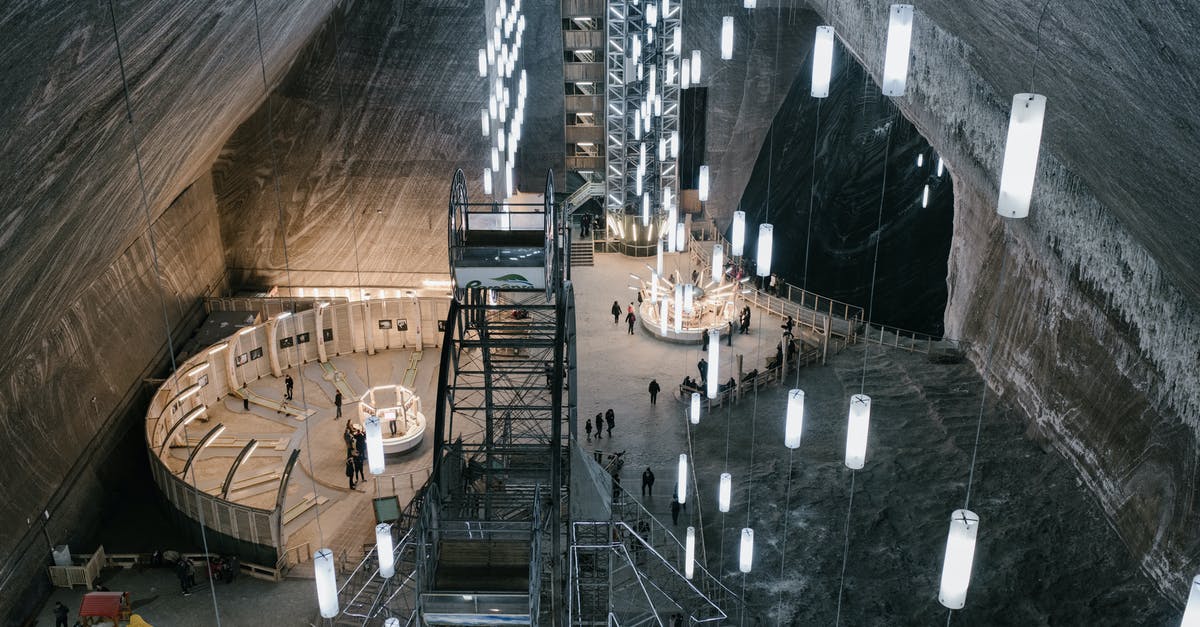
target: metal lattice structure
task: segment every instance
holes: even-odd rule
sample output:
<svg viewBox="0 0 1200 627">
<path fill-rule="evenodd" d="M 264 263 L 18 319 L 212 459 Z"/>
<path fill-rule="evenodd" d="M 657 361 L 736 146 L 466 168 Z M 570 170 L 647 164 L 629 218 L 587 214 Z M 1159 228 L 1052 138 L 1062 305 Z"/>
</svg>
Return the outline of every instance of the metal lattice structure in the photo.
<svg viewBox="0 0 1200 627">
<path fill-rule="evenodd" d="M 607 213 L 623 213 L 626 205 L 626 140 L 628 127 L 626 91 L 627 33 L 628 0 L 608 0 L 606 15 L 606 64 L 605 101 L 606 119 L 605 208 Z"/>
</svg>

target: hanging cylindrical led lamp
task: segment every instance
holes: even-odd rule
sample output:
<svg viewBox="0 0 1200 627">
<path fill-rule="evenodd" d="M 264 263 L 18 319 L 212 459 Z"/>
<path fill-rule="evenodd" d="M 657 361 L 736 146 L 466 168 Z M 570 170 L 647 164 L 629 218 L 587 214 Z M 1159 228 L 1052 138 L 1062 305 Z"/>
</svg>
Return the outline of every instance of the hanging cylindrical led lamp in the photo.
<svg viewBox="0 0 1200 627">
<path fill-rule="evenodd" d="M 684 312 L 689 314 L 694 312 L 694 294 L 695 286 L 690 283 L 683 285 L 683 308 Z"/>
<path fill-rule="evenodd" d="M 811 93 L 811 97 L 822 98 L 828 97 L 829 93 L 832 71 L 834 43 L 834 26 L 823 25 L 817 27 L 814 48 Z"/>
<path fill-rule="evenodd" d="M 694 574 L 696 533 L 694 526 L 689 526 L 686 531 L 685 550 L 685 565 L 684 563 L 685 576 L 688 580 L 692 579 Z"/>
<path fill-rule="evenodd" d="M 773 245 L 773 225 L 766 223 L 762 223 L 759 228 L 759 234 L 757 248 L 756 273 L 760 277 L 765 277 L 770 276 L 771 272 L 772 251 Z"/>
<path fill-rule="evenodd" d="M 845 458 L 845 465 L 849 468 L 857 470 L 864 468 L 868 433 L 869 429 L 871 400 L 869 396 L 862 394 L 855 394 L 850 397 Z"/>
<path fill-rule="evenodd" d="M 939 155 L 936 170 L 936 176 L 940 178 L 943 174 L 944 170 L 944 163 L 942 158 Z"/>
<path fill-rule="evenodd" d="M 969 585 L 979 524 L 979 516 L 970 510 L 960 509 L 952 513 L 945 554 L 939 594 L 939 602 L 946 607 L 952 609 L 963 609 L 965 600 Z"/>
<path fill-rule="evenodd" d="M 693 84 L 699 85 L 701 77 L 701 51 L 697 49 L 691 52 L 691 79 Z"/>
<path fill-rule="evenodd" d="M 381 577 L 390 578 L 395 574 L 392 532 L 390 523 L 381 523 L 375 526 L 377 557 L 379 566 L 378 570 Z"/>
<path fill-rule="evenodd" d="M 889 23 L 883 76 L 882 93 L 887 96 L 904 96 L 908 71 L 913 19 L 913 6 L 908 4 L 892 4 L 889 10 Z"/>
<path fill-rule="evenodd" d="M 734 20 L 732 16 L 725 16 L 722 21 L 721 40 L 721 59 L 728 60 L 732 59 L 733 54 L 734 34 Z"/>
<path fill-rule="evenodd" d="M 720 339 L 720 333 L 719 329 L 708 329 L 708 362 L 706 378 L 707 382 L 707 398 L 712 399 L 717 397 L 718 390 L 720 357 L 719 353 Z"/>
<path fill-rule="evenodd" d="M 709 171 L 709 166 L 705 165 L 701 165 L 699 170 L 698 185 L 698 194 L 700 202 L 706 202 L 709 197 L 710 176 Z"/>
<path fill-rule="evenodd" d="M 374 475 L 379 475 L 384 472 L 385 464 L 382 437 L 381 421 L 377 415 L 370 415 L 364 423 L 364 427 L 366 438 L 368 463 L 370 472 Z"/>
<path fill-rule="evenodd" d="M 791 389 L 788 394 L 788 399 L 786 411 L 784 444 L 788 449 L 797 449 L 801 443 L 804 413 L 804 405 L 805 393 L 799 389 Z"/>
<path fill-rule="evenodd" d="M 754 546 L 754 532 L 752 528 L 742 528 L 741 535 L 739 553 L 739 570 L 743 573 L 750 573 L 752 569 Z"/>
<path fill-rule="evenodd" d="M 680 454 L 677 467 L 677 492 L 676 497 L 680 504 L 686 504 L 687 490 L 687 475 L 688 471 L 687 458 L 687 454 Z"/>
<path fill-rule="evenodd" d="M 395 617 L 389 617 L 384 622 L 384 627 L 402 627 L 399 619 Z"/>
<path fill-rule="evenodd" d="M 492 170 L 485 168 L 483 175 L 483 187 L 485 195 L 492 195 L 493 191 L 493 187 Z"/>
<path fill-rule="evenodd" d="M 1180 627 L 1200 627 L 1200 575 L 1196 575 L 1192 581 L 1190 591 L 1180 625 Z"/>
<path fill-rule="evenodd" d="M 678 334 L 682 332 L 683 302 L 683 284 L 676 284 L 674 298 L 674 332 Z"/>
<path fill-rule="evenodd" d="M 666 336 L 668 332 L 669 299 L 665 298 L 660 301 L 660 334 Z"/>
<path fill-rule="evenodd" d="M 649 226 L 650 218 L 650 197 L 648 193 L 642 193 L 642 227 Z"/>
<path fill-rule="evenodd" d="M 657 241 L 656 256 L 656 271 L 659 276 L 663 275 L 664 253 L 664 242 L 660 237 Z"/>
<path fill-rule="evenodd" d="M 735 257 L 741 257 L 744 253 L 745 228 L 746 220 L 745 211 L 734 211 L 731 233 L 731 254 Z"/>
<path fill-rule="evenodd" d="M 695 425 L 699 424 L 701 415 L 701 396 L 699 392 L 691 392 L 689 417 L 691 424 Z"/>
<path fill-rule="evenodd" d="M 680 73 L 680 89 L 689 89 L 691 86 L 691 66 L 689 58 L 685 58 L 681 60 Z"/>
<path fill-rule="evenodd" d="M 1046 96 L 1030 93 L 1023 93 L 1014 95 L 1002 168 L 997 213 L 1003 217 L 1014 218 L 1025 218 L 1028 214 L 1034 185 L 1046 104 Z"/>
<path fill-rule="evenodd" d="M 490 132 L 490 118 L 487 109 L 483 108 L 481 111 L 481 123 L 482 133 L 484 137 L 489 136 Z"/>
<path fill-rule="evenodd" d="M 670 152 L 671 158 L 678 158 L 680 146 L 680 135 L 678 131 L 672 131 L 670 139 Z"/>
<path fill-rule="evenodd" d="M 333 618 L 338 615 L 339 609 L 335 571 L 334 558 L 332 551 L 326 547 L 315 552 L 313 556 L 314 571 L 320 614 L 323 618 Z"/>
<path fill-rule="evenodd" d="M 486 77 L 488 68 L 487 54 L 485 49 L 479 49 L 478 54 L 478 71 L 480 77 Z"/>
<path fill-rule="evenodd" d="M 713 279 L 719 284 L 723 283 L 724 273 L 723 269 L 724 263 L 723 245 L 717 242 L 713 247 L 711 264 Z"/>
<path fill-rule="evenodd" d="M 726 513 L 730 510 L 732 487 L 732 478 L 730 473 L 726 472 L 720 475 L 718 498 L 718 507 L 720 512 Z"/>
<path fill-rule="evenodd" d="M 686 252 L 688 241 L 686 225 L 684 222 L 677 222 L 675 226 L 676 233 L 675 240 L 675 252 Z"/>
<path fill-rule="evenodd" d="M 752 9 L 756 8 L 756 0 L 744 0 L 743 4 L 744 8 L 748 9 Z"/>
<path fill-rule="evenodd" d="M 651 280 L 651 286 L 650 303 L 658 303 L 658 288 L 659 276 L 657 272 L 652 271 Z"/>
</svg>

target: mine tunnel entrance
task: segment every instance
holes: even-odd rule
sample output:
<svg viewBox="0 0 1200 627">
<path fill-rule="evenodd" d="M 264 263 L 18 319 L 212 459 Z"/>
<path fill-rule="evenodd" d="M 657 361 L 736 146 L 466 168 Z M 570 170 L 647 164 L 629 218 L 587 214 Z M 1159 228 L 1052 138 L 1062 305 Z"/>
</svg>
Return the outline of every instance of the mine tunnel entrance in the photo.
<svg viewBox="0 0 1200 627">
<path fill-rule="evenodd" d="M 811 65 L 806 65 L 798 74 L 774 118 L 741 198 L 740 208 L 746 212 L 746 251 L 755 251 L 759 223 L 774 224 L 774 256 L 771 267 L 781 285 L 786 284 L 864 308 L 873 322 L 941 337 L 943 330 L 943 314 L 947 300 L 947 266 L 952 234 L 953 182 L 939 155 L 874 82 L 871 76 L 839 42 L 837 46 L 829 97 L 821 100 L 810 95 Z M 754 264 L 753 252 L 746 253 L 747 263 Z"/>
</svg>

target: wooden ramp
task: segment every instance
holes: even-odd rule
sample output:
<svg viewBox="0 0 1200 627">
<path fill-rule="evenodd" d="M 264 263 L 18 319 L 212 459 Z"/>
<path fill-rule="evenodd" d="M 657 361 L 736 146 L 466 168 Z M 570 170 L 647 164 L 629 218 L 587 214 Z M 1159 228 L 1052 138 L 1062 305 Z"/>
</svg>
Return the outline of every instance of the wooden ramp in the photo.
<svg viewBox="0 0 1200 627">
<path fill-rule="evenodd" d="M 359 401 L 360 397 L 348 383 L 344 373 L 338 370 L 331 362 L 327 361 L 319 364 L 324 372 L 323 378 L 333 383 L 336 389 L 341 392 L 344 404 Z"/>
<path fill-rule="evenodd" d="M 422 351 L 418 350 L 412 354 L 408 368 L 405 373 L 403 380 L 403 386 L 412 391 L 414 385 L 419 363 L 422 357 Z"/>
<path fill-rule="evenodd" d="M 285 414 L 300 421 L 304 421 L 309 417 L 316 413 L 315 410 L 301 408 L 291 403 L 284 400 L 274 400 L 258 394 L 246 387 L 243 387 L 233 392 L 235 396 L 247 400 L 251 403 L 269 409 L 278 413 Z"/>
</svg>

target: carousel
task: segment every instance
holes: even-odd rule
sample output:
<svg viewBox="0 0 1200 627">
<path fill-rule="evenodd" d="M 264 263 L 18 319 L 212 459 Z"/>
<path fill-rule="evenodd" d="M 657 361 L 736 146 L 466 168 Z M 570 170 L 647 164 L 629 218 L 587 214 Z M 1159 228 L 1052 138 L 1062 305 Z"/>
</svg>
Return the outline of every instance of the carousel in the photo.
<svg viewBox="0 0 1200 627">
<path fill-rule="evenodd" d="M 426 426 L 426 419 L 422 411 L 420 398 L 406 387 L 399 385 L 384 385 L 371 388 L 361 397 L 358 409 L 362 424 L 367 424 L 371 417 L 376 417 L 379 421 L 384 452 L 390 454 L 407 452 L 420 445 Z"/>
<path fill-rule="evenodd" d="M 703 270 L 696 270 L 689 278 L 677 270 L 668 274 L 663 273 L 662 256 L 660 252 L 657 268 L 647 265 L 648 278 L 634 274 L 629 275 L 638 284 L 630 287 L 639 291 L 641 297 L 640 318 L 643 326 L 650 335 L 667 343 L 702 344 L 711 328 L 727 335 L 739 317 L 736 300 L 740 284 L 720 274 L 712 276 Z"/>
</svg>

